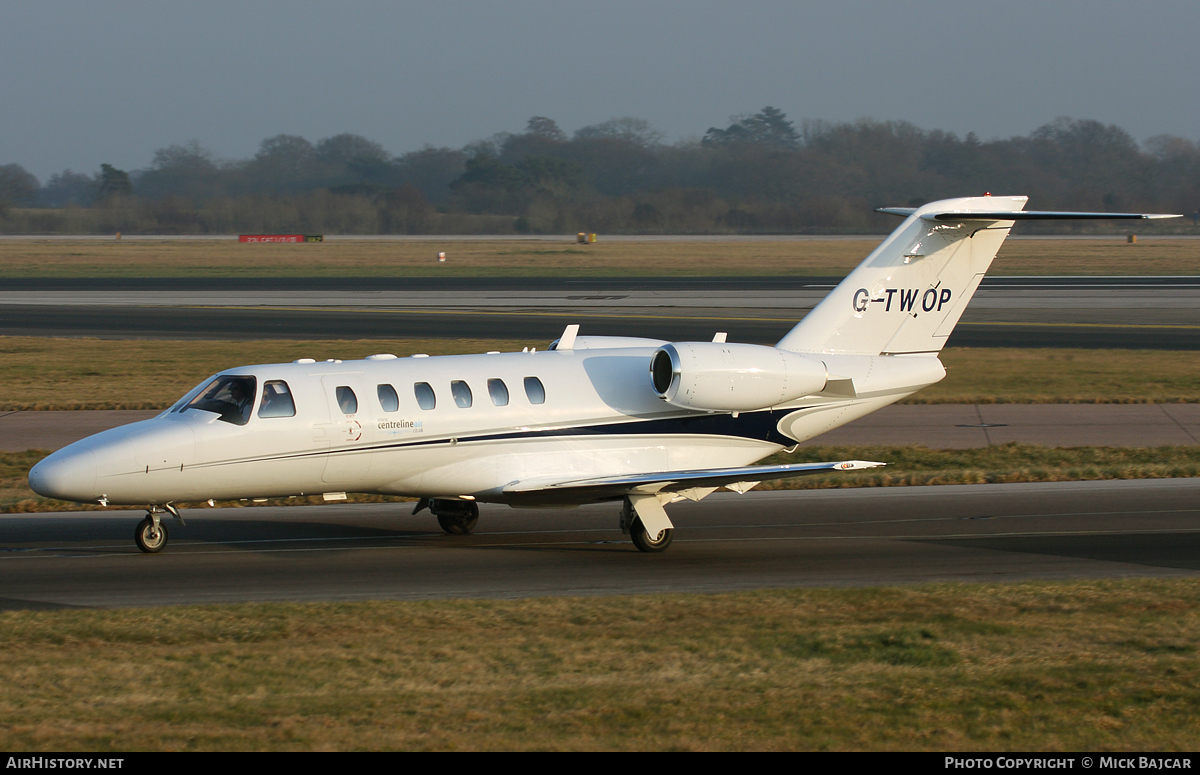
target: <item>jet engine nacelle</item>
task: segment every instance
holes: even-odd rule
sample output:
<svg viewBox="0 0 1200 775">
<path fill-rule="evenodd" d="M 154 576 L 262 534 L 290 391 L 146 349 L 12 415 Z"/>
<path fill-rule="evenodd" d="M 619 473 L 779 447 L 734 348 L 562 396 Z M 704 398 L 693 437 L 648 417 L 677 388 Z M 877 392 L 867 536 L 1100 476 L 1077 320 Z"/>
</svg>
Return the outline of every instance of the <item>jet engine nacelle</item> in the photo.
<svg viewBox="0 0 1200 775">
<path fill-rule="evenodd" d="M 763 409 L 822 391 L 829 377 L 823 362 L 797 353 L 766 346 L 712 342 L 677 342 L 660 347 L 652 357 L 650 367 L 652 386 L 659 397 L 672 405 L 707 411 L 749 411 Z"/>
</svg>

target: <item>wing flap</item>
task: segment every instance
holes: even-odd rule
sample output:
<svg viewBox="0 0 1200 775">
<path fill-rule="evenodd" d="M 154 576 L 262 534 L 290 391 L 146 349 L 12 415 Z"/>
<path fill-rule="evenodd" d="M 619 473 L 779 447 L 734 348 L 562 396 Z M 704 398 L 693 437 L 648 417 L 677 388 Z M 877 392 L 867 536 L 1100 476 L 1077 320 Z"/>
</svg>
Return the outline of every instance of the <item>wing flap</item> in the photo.
<svg viewBox="0 0 1200 775">
<path fill-rule="evenodd" d="M 536 479 L 515 481 L 506 486 L 502 492 L 512 495 L 539 493 L 569 495 L 587 500 L 614 498 L 632 494 L 646 495 L 664 493 L 673 493 L 830 472 L 860 470 L 886 465 L 880 462 L 852 460 L 831 462 L 656 472 L 565 480 L 561 479 Z"/>
</svg>

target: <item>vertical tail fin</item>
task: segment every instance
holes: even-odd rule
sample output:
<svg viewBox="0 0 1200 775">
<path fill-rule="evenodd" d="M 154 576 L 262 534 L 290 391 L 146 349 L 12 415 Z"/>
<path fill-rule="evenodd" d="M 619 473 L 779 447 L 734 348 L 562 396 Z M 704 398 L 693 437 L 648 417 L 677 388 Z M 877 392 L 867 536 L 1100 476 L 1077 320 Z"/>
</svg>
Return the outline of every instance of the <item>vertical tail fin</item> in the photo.
<svg viewBox="0 0 1200 775">
<path fill-rule="evenodd" d="M 776 345 L 790 351 L 868 354 L 939 353 L 957 323 L 1017 217 L 1004 221 L 1005 214 L 1020 212 L 1028 198 L 989 196 L 938 201 L 913 210 L 884 210 L 907 217 L 901 225 Z"/>
<path fill-rule="evenodd" d="M 986 196 L 938 201 L 916 208 L 883 208 L 879 211 L 907 217 L 903 223 L 776 345 L 781 349 L 802 352 L 903 355 L 940 352 L 1016 220 L 1164 219 L 1182 217 L 1176 214 L 1023 211 L 1027 197 L 996 197 Z"/>
</svg>

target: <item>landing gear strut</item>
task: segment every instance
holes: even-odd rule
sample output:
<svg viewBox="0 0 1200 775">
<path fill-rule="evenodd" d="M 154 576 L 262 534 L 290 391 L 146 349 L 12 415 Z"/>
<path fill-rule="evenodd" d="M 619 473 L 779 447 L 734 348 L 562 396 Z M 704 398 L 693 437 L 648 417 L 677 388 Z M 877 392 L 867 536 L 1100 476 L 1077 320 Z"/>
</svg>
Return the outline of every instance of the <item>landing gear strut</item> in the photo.
<svg viewBox="0 0 1200 775">
<path fill-rule="evenodd" d="M 186 525 L 177 508 L 171 504 L 166 504 L 165 509 L 154 506 L 147 508 L 147 515 L 137 526 L 135 533 L 135 542 L 141 551 L 147 553 L 158 553 L 166 546 L 168 539 L 168 532 L 159 515 L 163 513 L 169 513 L 182 525 Z"/>
</svg>

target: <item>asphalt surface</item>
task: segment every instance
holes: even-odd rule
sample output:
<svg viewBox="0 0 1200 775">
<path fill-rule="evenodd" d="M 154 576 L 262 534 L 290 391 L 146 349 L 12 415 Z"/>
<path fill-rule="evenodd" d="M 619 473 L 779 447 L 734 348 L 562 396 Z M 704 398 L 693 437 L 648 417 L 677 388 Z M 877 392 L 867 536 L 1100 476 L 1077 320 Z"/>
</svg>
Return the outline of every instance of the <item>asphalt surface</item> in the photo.
<svg viewBox="0 0 1200 775">
<path fill-rule="evenodd" d="M 481 280 L 477 278 L 350 279 L 306 278 L 39 280 L 7 280 L 0 292 L 0 336 L 95 336 L 117 338 L 212 339 L 479 338 L 504 338 L 544 344 L 556 337 L 567 324 L 579 323 L 584 334 L 655 337 L 666 340 L 709 340 L 716 331 L 728 332 L 730 341 L 773 343 L 779 339 L 836 284 L 838 278 L 517 278 Z M 1200 349 L 1200 278 L 1005 278 L 987 278 L 949 341 L 949 346 Z"/>
<path fill-rule="evenodd" d="M 673 545 L 664 554 L 643 555 L 618 531 L 615 505 L 588 506 L 574 511 L 518 510 L 484 504 L 476 535 L 451 537 L 440 532 L 428 513 L 412 518 L 406 504 L 384 504 L 200 510 L 186 511 L 187 528 L 167 522 L 172 539 L 163 554 L 145 556 L 134 547 L 132 537 L 139 511 L 0 516 L 0 609 L 143 606 L 261 601 L 333 601 L 367 599 L 496 598 L 677 592 L 714 592 L 771 587 L 880 585 L 949 581 L 1008 581 L 1110 577 L 1194 577 L 1200 574 L 1200 479 L 896 488 L 720 494 L 669 508 L 677 528 Z"/>
</svg>

